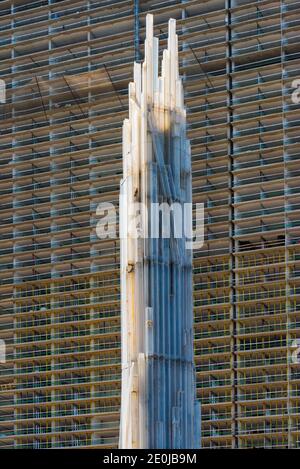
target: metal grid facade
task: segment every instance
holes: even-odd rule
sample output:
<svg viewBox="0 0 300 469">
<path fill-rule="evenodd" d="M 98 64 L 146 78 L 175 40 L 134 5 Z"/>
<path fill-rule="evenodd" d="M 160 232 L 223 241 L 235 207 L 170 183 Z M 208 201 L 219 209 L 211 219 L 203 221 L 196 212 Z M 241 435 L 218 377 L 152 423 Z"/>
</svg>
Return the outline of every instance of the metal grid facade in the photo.
<svg viewBox="0 0 300 469">
<path fill-rule="evenodd" d="M 202 403 L 202 446 L 236 448 L 259 447 L 300 447 L 299 401 L 300 371 L 291 346 L 300 335 L 300 273 L 299 104 L 292 102 L 292 82 L 300 76 L 300 5 L 298 1 L 278 0 L 137 1 L 3 0 L 0 9 L 0 75 L 7 83 L 7 103 L 1 105 L 0 138 L 0 240 L 0 338 L 6 342 L 7 362 L 0 365 L 0 447 L 33 448 L 72 447 L 117 447 L 120 399 L 120 325 L 119 240 L 99 240 L 95 232 L 97 204 L 104 201 L 117 203 L 122 168 L 121 129 L 123 119 L 127 116 L 127 86 L 132 77 L 132 60 L 142 58 L 146 12 L 155 14 L 155 31 L 164 45 L 167 19 L 176 18 L 180 44 L 181 73 L 184 78 L 192 152 L 194 201 L 206 204 L 205 246 L 194 254 L 195 325 L 197 394 Z"/>
</svg>

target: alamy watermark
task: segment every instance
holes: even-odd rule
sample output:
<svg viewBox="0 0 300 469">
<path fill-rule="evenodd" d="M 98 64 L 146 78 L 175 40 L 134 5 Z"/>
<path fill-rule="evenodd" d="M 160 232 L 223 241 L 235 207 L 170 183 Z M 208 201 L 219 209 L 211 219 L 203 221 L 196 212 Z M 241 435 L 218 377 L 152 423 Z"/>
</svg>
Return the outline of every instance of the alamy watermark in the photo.
<svg viewBox="0 0 300 469">
<path fill-rule="evenodd" d="M 133 239 L 142 238 L 148 239 L 149 238 L 154 239 L 163 238 L 184 239 L 185 243 L 186 249 L 199 249 L 203 247 L 204 241 L 204 203 L 199 203 L 195 204 L 189 203 L 181 204 L 176 202 L 171 204 L 165 203 L 152 203 L 148 206 L 141 203 L 132 203 L 128 204 L 126 197 L 120 199 L 121 217 L 126 217 L 126 221 L 121 219 L 121 224 L 124 228 L 124 232 L 120 232 L 119 237 L 124 238 L 129 237 Z M 96 226 L 96 233 L 99 239 L 113 239 L 117 238 L 117 226 L 118 220 L 117 209 L 113 203 L 105 202 L 99 204 L 96 211 L 96 215 L 101 217 Z M 194 221 L 193 218 L 193 210 L 194 212 Z"/>
<path fill-rule="evenodd" d="M 4 340 L 2 339 L 0 339 L 0 364 L 5 364 L 6 362 L 6 345 Z"/>
<path fill-rule="evenodd" d="M 294 104 L 299 104 L 300 102 L 300 78 L 293 80 L 292 84 L 292 88 L 295 90 L 292 92 L 291 99 Z"/>
<path fill-rule="evenodd" d="M 0 79 L 0 104 L 5 104 L 6 102 L 6 84 L 4 80 L 2 79 Z"/>
<path fill-rule="evenodd" d="M 294 339 L 291 345 L 291 351 L 292 349 L 291 357 L 292 363 L 296 364 L 300 364 L 300 338 L 296 339 Z"/>
</svg>

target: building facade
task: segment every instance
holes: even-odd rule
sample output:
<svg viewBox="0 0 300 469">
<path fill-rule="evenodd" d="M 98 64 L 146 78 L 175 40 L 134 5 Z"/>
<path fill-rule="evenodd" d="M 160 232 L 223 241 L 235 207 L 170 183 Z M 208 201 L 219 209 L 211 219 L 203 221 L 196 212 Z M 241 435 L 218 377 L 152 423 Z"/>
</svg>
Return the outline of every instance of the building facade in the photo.
<svg viewBox="0 0 300 469">
<path fill-rule="evenodd" d="M 0 363 L 0 448 L 118 447 L 120 396 L 120 300 L 118 239 L 101 240 L 96 236 L 97 207 L 100 202 L 118 203 L 122 164 L 122 123 L 127 114 L 127 87 L 132 78 L 132 61 L 142 59 L 146 12 L 154 13 L 155 31 L 163 47 L 166 37 L 165 25 L 170 17 L 176 18 L 180 47 L 180 68 L 184 81 L 192 153 L 194 202 L 205 202 L 205 246 L 194 254 L 194 294 L 197 395 L 202 405 L 202 446 L 211 448 L 300 447 L 300 426 L 298 340 L 300 336 L 300 237 L 299 105 L 296 80 L 300 77 L 300 4 L 294 0 L 220 0 L 162 1 L 124 0 L 41 1 L 3 0 L 0 9 L 0 78 L 6 80 L 7 101 L 0 105 L 0 217 L 0 338 L 6 346 L 6 363 Z"/>
</svg>

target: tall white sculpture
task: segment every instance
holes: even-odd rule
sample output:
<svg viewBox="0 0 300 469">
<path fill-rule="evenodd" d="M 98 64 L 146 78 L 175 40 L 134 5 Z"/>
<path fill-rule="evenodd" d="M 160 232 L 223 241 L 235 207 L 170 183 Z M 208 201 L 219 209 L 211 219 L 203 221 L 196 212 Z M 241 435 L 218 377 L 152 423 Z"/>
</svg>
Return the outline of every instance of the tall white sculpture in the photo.
<svg viewBox="0 0 300 469">
<path fill-rule="evenodd" d="M 134 63 L 134 82 L 129 84 L 129 119 L 125 119 L 123 127 L 123 178 L 121 182 L 120 209 L 121 264 L 122 385 L 120 439 L 120 448 L 197 448 L 200 444 L 200 407 L 195 398 L 195 386 L 193 356 L 192 262 L 192 251 L 186 247 L 186 236 L 178 236 L 181 227 L 183 232 L 184 219 L 178 210 L 191 203 L 192 192 L 191 179 L 190 145 L 186 137 L 186 115 L 183 100 L 183 89 L 178 70 L 178 43 L 175 20 L 169 20 L 168 48 L 163 53 L 161 72 L 159 77 L 159 52 L 158 39 L 153 36 L 153 15 L 147 15 L 146 24 L 145 57 L 143 64 Z M 169 237 L 165 225 L 170 204 L 175 204 L 169 214 L 171 223 Z M 158 209 L 158 204 L 162 204 L 164 217 Z"/>
</svg>

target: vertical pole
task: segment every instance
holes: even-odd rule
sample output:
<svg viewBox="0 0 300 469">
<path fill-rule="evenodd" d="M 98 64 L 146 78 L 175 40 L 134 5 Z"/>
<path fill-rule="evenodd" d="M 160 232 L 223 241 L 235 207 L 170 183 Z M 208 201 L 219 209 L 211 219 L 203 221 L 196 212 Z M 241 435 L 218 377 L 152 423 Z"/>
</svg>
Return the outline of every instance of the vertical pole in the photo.
<svg viewBox="0 0 300 469">
<path fill-rule="evenodd" d="M 227 73 L 227 134 L 228 142 L 229 172 L 229 189 L 230 193 L 229 197 L 230 203 L 230 252 L 231 287 L 231 317 L 232 321 L 231 338 L 231 368 L 232 390 L 232 448 L 238 448 L 238 429 L 237 412 L 238 414 L 237 403 L 238 376 L 237 369 L 238 365 L 237 352 L 237 342 L 236 338 L 237 332 L 236 327 L 237 327 L 236 284 L 237 280 L 235 272 L 235 251 L 237 248 L 236 244 L 239 243 L 234 239 L 235 231 L 235 222 L 234 195 L 233 189 L 234 185 L 234 175 L 233 177 L 234 163 L 233 132 L 232 94 L 232 70 L 233 72 L 232 61 L 231 32 L 231 0 L 226 0 L 226 18 L 227 28 L 226 32 L 227 52 L 226 75 Z"/>
<path fill-rule="evenodd" d="M 140 61 L 140 46 L 139 48 L 140 40 L 140 29 L 139 10 L 139 0 L 134 0 L 134 49 L 135 61 L 138 62 Z"/>
</svg>

